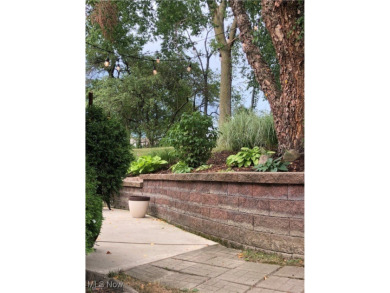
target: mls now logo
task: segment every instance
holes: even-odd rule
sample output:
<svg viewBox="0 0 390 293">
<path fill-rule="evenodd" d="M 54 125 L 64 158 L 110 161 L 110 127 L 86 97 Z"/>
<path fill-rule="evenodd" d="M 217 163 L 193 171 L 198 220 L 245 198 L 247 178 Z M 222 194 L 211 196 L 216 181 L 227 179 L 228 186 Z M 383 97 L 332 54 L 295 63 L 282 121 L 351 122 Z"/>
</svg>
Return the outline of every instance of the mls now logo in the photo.
<svg viewBox="0 0 390 293">
<path fill-rule="evenodd" d="M 106 281 L 107 282 L 102 281 L 96 282 L 98 281 L 87 281 L 87 287 L 90 289 L 104 288 L 119 289 L 123 289 L 123 283 L 118 282 L 114 282 L 110 280 Z"/>
</svg>

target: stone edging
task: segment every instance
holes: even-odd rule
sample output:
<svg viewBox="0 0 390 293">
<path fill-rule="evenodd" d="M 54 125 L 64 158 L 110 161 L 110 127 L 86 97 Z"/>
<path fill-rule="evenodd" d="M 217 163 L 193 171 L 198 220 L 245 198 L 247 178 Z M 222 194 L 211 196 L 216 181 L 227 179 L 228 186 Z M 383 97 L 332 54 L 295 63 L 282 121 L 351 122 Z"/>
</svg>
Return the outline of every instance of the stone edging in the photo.
<svg viewBox="0 0 390 293">
<path fill-rule="evenodd" d="M 128 187 L 133 187 L 142 188 L 143 186 L 143 182 L 141 181 L 136 182 L 132 181 L 133 182 L 129 181 L 131 182 L 127 181 L 123 181 L 123 186 Z"/>
<path fill-rule="evenodd" d="M 264 173 L 252 172 L 232 172 L 230 173 L 198 173 L 176 174 L 150 174 L 140 175 L 140 178 L 144 180 L 163 180 L 186 181 L 200 181 L 223 182 L 231 182 L 254 183 L 279 184 L 304 184 L 304 172 L 268 172 Z M 123 186 L 129 186 L 128 184 Z"/>
</svg>

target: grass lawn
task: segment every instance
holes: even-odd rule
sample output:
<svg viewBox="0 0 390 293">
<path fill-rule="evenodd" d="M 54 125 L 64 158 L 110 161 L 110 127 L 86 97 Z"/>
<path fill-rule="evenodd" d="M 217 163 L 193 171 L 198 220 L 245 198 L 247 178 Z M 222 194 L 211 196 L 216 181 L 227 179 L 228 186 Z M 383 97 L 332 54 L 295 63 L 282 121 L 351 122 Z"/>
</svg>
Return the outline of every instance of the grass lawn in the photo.
<svg viewBox="0 0 390 293">
<path fill-rule="evenodd" d="M 154 151 L 172 150 L 174 150 L 174 148 L 172 147 L 155 147 L 153 148 L 143 148 L 133 149 L 134 153 L 134 154 L 138 159 L 138 157 L 146 155 Z"/>
</svg>

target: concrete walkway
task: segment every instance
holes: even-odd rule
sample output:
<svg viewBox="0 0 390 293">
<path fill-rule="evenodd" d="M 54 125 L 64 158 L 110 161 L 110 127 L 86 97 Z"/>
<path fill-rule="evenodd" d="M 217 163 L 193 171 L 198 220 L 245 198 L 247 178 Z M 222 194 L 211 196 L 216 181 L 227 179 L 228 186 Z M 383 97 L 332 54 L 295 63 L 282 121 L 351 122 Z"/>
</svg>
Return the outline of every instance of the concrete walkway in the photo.
<svg viewBox="0 0 390 293">
<path fill-rule="evenodd" d="M 98 273 L 106 274 L 122 270 L 127 270 L 133 267 L 170 257 L 187 252 L 203 248 L 209 245 L 215 245 L 216 243 L 175 227 L 155 218 L 147 216 L 146 218 L 136 219 L 131 217 L 129 211 L 125 210 L 115 209 L 109 210 L 104 207 L 103 212 L 104 219 L 100 235 L 95 244 L 96 251 L 86 256 L 86 269 Z"/>
<path fill-rule="evenodd" d="M 299 267 L 281 267 L 277 265 L 255 263 L 247 262 L 238 258 L 239 250 L 227 248 L 198 236 L 184 231 L 166 223 L 150 217 L 143 219 L 132 219 L 128 211 L 120 210 L 109 211 L 105 209 L 104 214 L 105 219 L 101 234 L 96 245 L 97 251 L 87 256 L 87 270 L 106 273 L 121 269 L 127 274 L 143 281 L 160 283 L 169 287 L 196 292 L 225 292 L 268 293 L 300 293 L 304 291 L 304 269 Z M 135 242 L 145 244 L 131 244 Z"/>
</svg>

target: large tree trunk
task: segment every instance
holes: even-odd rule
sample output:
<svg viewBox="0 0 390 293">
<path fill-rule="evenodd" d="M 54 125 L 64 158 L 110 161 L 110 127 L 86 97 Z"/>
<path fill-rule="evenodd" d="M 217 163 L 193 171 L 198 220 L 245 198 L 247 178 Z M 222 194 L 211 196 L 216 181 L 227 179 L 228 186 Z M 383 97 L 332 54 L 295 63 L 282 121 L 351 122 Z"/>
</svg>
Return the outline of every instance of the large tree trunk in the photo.
<svg viewBox="0 0 390 293">
<path fill-rule="evenodd" d="M 282 88 L 282 92 L 278 91 L 273 74 L 268 66 L 261 56 L 260 49 L 252 43 L 252 30 L 249 18 L 246 13 L 243 2 L 239 0 L 230 0 L 231 7 L 236 18 L 240 32 L 240 39 L 243 44 L 243 49 L 247 56 L 248 61 L 254 71 L 256 78 L 269 102 L 274 119 L 275 128 L 279 143 L 279 152 L 289 149 L 303 150 L 304 124 L 304 43 L 303 38 L 300 38 L 300 29 L 297 23 L 298 18 L 303 14 L 303 5 L 296 1 L 266 0 L 262 0 L 261 7 L 262 17 L 271 36 L 275 49 L 280 67 L 280 81 Z"/>
<path fill-rule="evenodd" d="M 226 122 L 231 116 L 231 93 L 232 73 L 231 52 L 231 48 L 224 48 L 220 50 L 222 56 L 221 65 L 221 70 L 220 93 L 220 107 L 219 126 Z"/>
<path fill-rule="evenodd" d="M 231 49 L 234 43 L 237 25 L 236 19 L 233 20 L 232 26 L 228 34 L 228 40 L 225 39 L 224 19 L 225 17 L 227 2 L 227 0 L 222 0 L 219 5 L 213 0 L 209 0 L 207 1 L 209 9 L 213 12 L 213 17 L 212 21 L 214 26 L 214 30 L 216 39 L 221 46 L 222 44 L 222 48 L 220 48 L 221 58 L 221 78 L 220 87 L 219 120 L 218 122 L 220 127 L 224 122 L 226 122 L 231 115 L 231 97 L 232 75 Z"/>
</svg>

